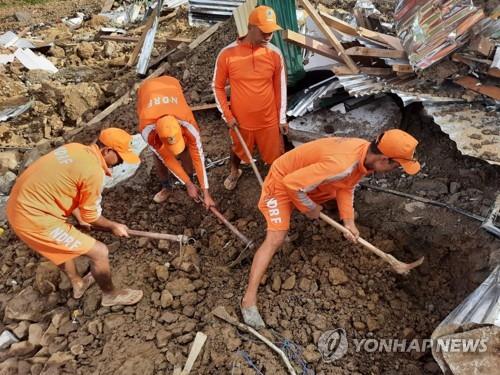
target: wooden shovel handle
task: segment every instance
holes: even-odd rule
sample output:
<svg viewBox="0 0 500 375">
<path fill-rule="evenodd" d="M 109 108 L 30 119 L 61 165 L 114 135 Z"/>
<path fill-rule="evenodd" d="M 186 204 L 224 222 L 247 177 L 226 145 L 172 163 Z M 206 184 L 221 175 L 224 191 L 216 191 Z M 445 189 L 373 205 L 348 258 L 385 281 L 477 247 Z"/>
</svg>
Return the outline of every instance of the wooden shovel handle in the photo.
<svg viewBox="0 0 500 375">
<path fill-rule="evenodd" d="M 416 267 L 423 263 L 424 257 L 421 258 L 415 262 L 411 263 L 405 263 L 398 260 L 391 255 L 384 252 L 373 245 L 371 243 L 360 237 L 359 236 L 358 242 L 367 249 L 375 254 L 381 258 L 386 262 L 390 264 L 397 273 L 404 274 L 408 273 L 411 269 Z M 332 226 L 341 232 L 345 234 L 349 234 L 351 233 L 348 229 L 325 214 L 320 212 L 320 218 L 324 221 Z"/>
<path fill-rule="evenodd" d="M 179 235 L 167 234 L 151 232 L 136 230 L 128 229 L 127 231 L 129 235 L 134 236 L 150 238 L 152 239 L 165 240 L 175 241 L 183 243 L 188 243 L 189 241 L 190 240 L 188 236 L 183 235 Z"/>
<path fill-rule="evenodd" d="M 246 155 L 249 159 L 252 168 L 261 186 L 263 185 L 263 180 L 254 162 L 251 154 L 237 126 L 236 127 L 235 125 L 233 129 L 236 134 L 243 148 Z"/>
</svg>

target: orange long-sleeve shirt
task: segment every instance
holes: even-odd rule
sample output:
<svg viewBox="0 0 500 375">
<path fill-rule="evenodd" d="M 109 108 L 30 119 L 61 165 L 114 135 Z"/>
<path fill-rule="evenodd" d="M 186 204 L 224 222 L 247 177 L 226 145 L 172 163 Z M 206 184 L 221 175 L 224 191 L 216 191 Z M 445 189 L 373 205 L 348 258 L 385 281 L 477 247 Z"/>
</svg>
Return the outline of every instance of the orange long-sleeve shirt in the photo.
<svg viewBox="0 0 500 375">
<path fill-rule="evenodd" d="M 7 214 L 10 222 L 18 228 L 30 231 L 43 229 L 54 221 L 65 220 L 73 212 L 75 208 L 79 208 L 83 220 L 90 223 L 98 219 L 101 214 L 101 195 L 104 184 L 105 174 L 111 174 L 97 145 L 86 146 L 75 142 L 60 147 L 37 160 L 23 172 L 16 182 L 11 192 L 7 206 Z"/>
<path fill-rule="evenodd" d="M 335 190 L 340 215 L 342 219 L 354 219 L 353 201 L 354 189 L 361 178 L 370 172 L 364 166 L 364 162 L 369 146 L 369 141 L 355 138 L 337 138 L 331 137 L 306 143 L 284 154 L 272 164 L 270 174 L 276 182 L 276 187 L 287 191 L 294 204 L 302 213 L 314 209 L 317 205 L 314 201 L 314 196 L 321 196 L 323 192 Z"/>
<path fill-rule="evenodd" d="M 173 77 L 166 76 L 156 78 L 148 79 L 138 88 L 137 103 L 137 111 L 139 119 L 139 130 L 146 141 L 158 152 L 158 156 L 162 159 L 167 168 L 180 180 L 185 184 L 189 182 L 190 179 L 181 164 L 176 158 L 174 154 L 165 147 L 156 133 L 156 121 L 163 116 L 170 115 L 176 117 L 179 122 L 184 140 L 190 154 L 198 179 L 200 186 L 205 189 L 209 188 L 207 175 L 205 167 L 205 161 L 200 132 L 198 125 L 190 108 L 186 101 L 179 81 Z"/>
<path fill-rule="evenodd" d="M 271 44 L 256 47 L 251 44 L 238 40 L 222 49 L 217 58 L 212 85 L 218 109 L 227 123 L 235 118 L 242 129 L 255 130 L 277 125 L 286 122 L 286 82 L 285 65 L 280 49 Z M 225 86 L 228 80 L 231 88 L 230 106 L 226 97 Z"/>
</svg>

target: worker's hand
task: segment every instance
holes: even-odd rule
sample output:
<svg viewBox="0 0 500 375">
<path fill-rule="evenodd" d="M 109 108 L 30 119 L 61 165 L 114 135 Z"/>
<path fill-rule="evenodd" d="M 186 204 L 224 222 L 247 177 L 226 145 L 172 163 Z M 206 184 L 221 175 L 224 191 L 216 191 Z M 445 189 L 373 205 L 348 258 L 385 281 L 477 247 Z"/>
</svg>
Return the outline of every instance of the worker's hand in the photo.
<svg viewBox="0 0 500 375">
<path fill-rule="evenodd" d="M 233 129 L 234 127 L 238 127 L 239 126 L 237 120 L 234 118 L 228 122 L 227 123 L 228 128 Z"/>
<path fill-rule="evenodd" d="M 315 205 L 317 206 L 313 209 L 304 213 L 310 219 L 315 219 L 319 218 L 320 212 L 322 211 L 323 207 L 320 205 Z"/>
<path fill-rule="evenodd" d="M 204 190 L 204 197 L 203 202 L 207 210 L 211 209 L 209 208 L 211 207 L 215 207 L 215 203 L 212 198 L 208 191 L 209 190 Z"/>
<path fill-rule="evenodd" d="M 120 223 L 114 222 L 113 223 L 111 229 L 112 233 L 116 236 L 121 237 L 129 237 L 128 231 L 128 227 L 125 225 Z"/>
<path fill-rule="evenodd" d="M 190 197 L 195 200 L 197 200 L 199 199 L 199 195 L 198 188 L 191 182 L 190 182 L 186 184 L 187 192 L 189 196 Z"/>
<path fill-rule="evenodd" d="M 280 123 L 279 126 L 281 134 L 286 135 L 287 135 L 289 131 L 289 127 L 288 123 L 284 122 L 286 123 Z"/>
<path fill-rule="evenodd" d="M 358 229 L 357 228 L 353 219 L 345 219 L 344 221 L 344 225 L 349 231 L 349 233 L 344 233 L 344 237 L 348 240 L 354 243 L 357 243 L 360 234 Z"/>
</svg>

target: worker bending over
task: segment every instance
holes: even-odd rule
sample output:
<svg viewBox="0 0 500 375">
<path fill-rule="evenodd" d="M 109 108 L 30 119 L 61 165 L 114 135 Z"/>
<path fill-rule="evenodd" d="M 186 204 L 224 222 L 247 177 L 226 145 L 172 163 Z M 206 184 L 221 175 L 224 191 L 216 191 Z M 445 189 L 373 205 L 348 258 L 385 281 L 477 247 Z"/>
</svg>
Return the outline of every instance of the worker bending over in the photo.
<svg viewBox="0 0 500 375">
<path fill-rule="evenodd" d="M 83 233 L 67 222 L 68 217 L 76 210 L 79 221 L 111 230 L 115 236 L 128 237 L 127 226 L 107 219 L 101 213 L 101 193 L 103 188 L 105 175 L 110 175 L 110 168 L 123 162 L 132 163 L 139 163 L 139 158 L 131 149 L 131 136 L 126 132 L 117 128 L 109 128 L 102 131 L 97 142 L 89 146 L 76 143 L 71 143 L 60 147 L 37 160 L 22 173 L 15 183 L 8 201 L 6 211 L 11 228 L 26 245 L 61 268 L 69 278 L 73 289 L 73 297 L 78 300 L 95 281 L 103 292 L 102 306 L 133 305 L 140 301 L 143 295 L 143 291 L 130 289 L 118 289 L 113 285 L 106 245 Z M 82 255 L 90 258 L 90 273 L 82 278 L 77 272 L 74 259 Z"/>
<path fill-rule="evenodd" d="M 168 170 L 186 186 L 187 192 L 190 197 L 197 200 L 199 196 L 198 190 L 192 181 L 193 165 L 201 188 L 203 192 L 203 202 L 207 208 L 215 205 L 210 193 L 200 132 L 198 125 L 189 106 L 186 101 L 179 81 L 173 77 L 167 76 L 148 79 L 138 88 L 137 103 L 137 112 L 139 120 L 139 130 L 155 155 L 158 176 L 163 187 L 153 198 L 155 202 L 160 203 L 166 200 L 173 185 L 173 181 L 170 177 Z"/>
<path fill-rule="evenodd" d="M 257 293 L 258 287 L 275 253 L 282 244 L 288 232 L 292 212 L 295 207 L 311 219 L 317 219 L 322 209 L 321 204 L 335 198 L 343 225 L 351 232 L 346 237 L 354 243 L 360 235 L 356 225 L 353 205 L 354 189 L 358 182 L 366 175 L 373 172 L 389 172 L 399 167 L 409 174 L 416 174 L 420 169 L 420 164 L 413 158 L 418 141 L 406 132 L 394 128 L 383 133 L 373 142 L 355 138 L 326 138 L 306 143 L 284 154 L 273 163 L 263 185 L 260 200 L 258 206 L 267 221 L 267 232 L 265 240 L 255 254 L 252 264 L 247 288 L 243 298 L 241 307 L 244 321 L 255 328 L 261 328 L 265 326 L 257 308 Z"/>
</svg>

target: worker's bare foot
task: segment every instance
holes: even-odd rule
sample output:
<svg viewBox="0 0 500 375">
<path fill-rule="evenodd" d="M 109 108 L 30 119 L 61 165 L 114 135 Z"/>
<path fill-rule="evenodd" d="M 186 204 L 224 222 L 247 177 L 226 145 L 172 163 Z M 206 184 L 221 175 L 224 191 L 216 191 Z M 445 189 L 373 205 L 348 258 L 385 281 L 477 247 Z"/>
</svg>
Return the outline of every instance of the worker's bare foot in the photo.
<svg viewBox="0 0 500 375">
<path fill-rule="evenodd" d="M 231 174 L 225 179 L 224 184 L 224 188 L 225 186 L 226 190 L 230 190 L 230 191 L 235 189 L 237 185 L 238 181 L 241 176 L 243 172 L 241 169 L 238 169 L 237 174 L 234 174 L 232 171 Z"/>
<path fill-rule="evenodd" d="M 167 188 L 163 188 L 153 197 L 153 201 L 157 203 L 162 203 L 167 200 L 167 199 L 169 195 L 169 191 Z"/>
<path fill-rule="evenodd" d="M 243 318 L 244 323 L 256 329 L 258 329 L 265 328 L 265 324 L 258 310 L 257 306 L 253 305 L 255 306 L 245 307 L 241 306 L 241 310 Z"/>
<path fill-rule="evenodd" d="M 101 305 L 107 307 L 118 305 L 133 305 L 137 303 L 142 299 L 143 295 L 142 290 L 126 289 L 122 289 L 112 293 L 107 294 L 103 294 Z"/>
<path fill-rule="evenodd" d="M 89 287 L 95 283 L 95 280 L 93 276 L 89 273 L 87 275 L 82 278 L 82 283 L 81 281 L 80 285 L 76 284 L 73 285 L 73 298 L 76 299 L 80 299 L 84 294 Z"/>
</svg>

